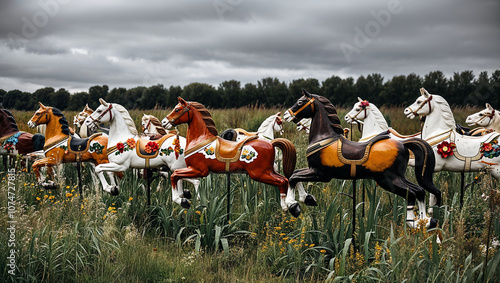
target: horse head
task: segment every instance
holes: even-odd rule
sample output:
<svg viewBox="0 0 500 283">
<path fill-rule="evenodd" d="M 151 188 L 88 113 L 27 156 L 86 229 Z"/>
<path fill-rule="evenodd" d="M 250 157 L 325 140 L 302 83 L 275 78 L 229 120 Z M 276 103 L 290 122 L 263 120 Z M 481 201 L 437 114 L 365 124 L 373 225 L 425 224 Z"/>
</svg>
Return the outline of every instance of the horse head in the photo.
<svg viewBox="0 0 500 283">
<path fill-rule="evenodd" d="M 314 111 L 314 103 L 315 99 L 312 94 L 303 89 L 302 90 L 302 97 L 299 98 L 296 103 L 285 112 L 284 119 L 288 122 L 294 121 L 296 124 L 300 119 L 307 118 L 312 118 Z"/>
<path fill-rule="evenodd" d="M 433 99 L 433 95 L 429 94 L 429 92 L 423 88 L 421 88 L 420 91 L 421 94 L 413 104 L 408 107 L 404 110 L 404 114 L 409 118 L 412 119 L 416 117 L 417 116 L 425 116 L 431 113 L 432 111 Z"/>
<path fill-rule="evenodd" d="M 369 102 L 358 97 L 358 102 L 354 104 L 352 110 L 348 112 L 344 118 L 346 122 L 353 124 L 356 124 L 361 121 L 367 118 L 368 113 L 367 112 L 367 108 L 368 110 L 370 106 Z"/>
<path fill-rule="evenodd" d="M 73 124 L 77 127 L 81 127 L 88 116 L 93 113 L 93 110 L 87 106 L 89 105 L 87 103 L 86 105 L 82 111 L 76 115 L 74 117 Z"/>
<path fill-rule="evenodd" d="M 178 97 L 178 102 L 179 102 L 171 112 L 171 113 L 166 116 L 162 121 L 162 126 L 167 129 L 170 129 L 177 125 L 189 122 L 189 115 L 184 115 L 191 110 L 191 103 L 186 101 L 180 97 Z"/>
<path fill-rule="evenodd" d="M 40 107 L 35 113 L 32 117 L 27 123 L 30 128 L 34 128 L 39 125 L 43 124 L 47 124 L 50 119 L 50 117 L 49 113 L 52 107 L 48 107 L 44 106 L 40 101 L 39 103 Z"/>
<path fill-rule="evenodd" d="M 476 125 L 479 126 L 483 127 L 487 127 L 491 125 L 494 119 L 496 112 L 496 110 L 488 103 L 486 103 L 486 107 L 485 109 L 473 114 L 469 115 L 466 120 L 467 125 L 472 126 Z"/>
<path fill-rule="evenodd" d="M 96 129 L 100 123 L 109 122 L 113 120 L 113 116 L 112 112 L 113 104 L 109 103 L 108 103 L 101 98 L 99 100 L 101 104 L 95 111 L 86 118 L 84 122 L 86 126 L 92 130 L 92 131 L 96 130 Z"/>
</svg>

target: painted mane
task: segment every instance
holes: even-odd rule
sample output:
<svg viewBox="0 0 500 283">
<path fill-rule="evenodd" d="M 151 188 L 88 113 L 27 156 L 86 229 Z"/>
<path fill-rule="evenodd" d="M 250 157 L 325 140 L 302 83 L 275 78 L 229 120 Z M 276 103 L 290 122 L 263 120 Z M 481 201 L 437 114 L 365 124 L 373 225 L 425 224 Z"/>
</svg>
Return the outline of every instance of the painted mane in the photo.
<svg viewBox="0 0 500 283">
<path fill-rule="evenodd" d="M 68 122 L 64 115 L 63 114 L 59 109 L 55 108 L 52 107 L 52 113 L 56 116 L 60 117 L 59 122 L 61 125 L 61 129 L 63 134 L 68 135 L 70 135 L 70 131 Z"/>
<path fill-rule="evenodd" d="M 138 132 L 136 128 L 135 124 L 128 111 L 122 106 L 118 104 L 113 104 L 113 106 L 121 115 L 129 129 L 130 133 L 134 135 L 138 135 Z"/>
<path fill-rule="evenodd" d="M 315 95 L 315 97 L 319 102 L 323 104 L 324 108 L 328 114 L 328 117 L 331 123 L 330 125 L 334 130 L 337 134 L 343 135 L 344 133 L 342 126 L 341 126 L 339 117 L 338 117 L 336 109 L 327 98 L 317 95 Z"/>
<path fill-rule="evenodd" d="M 201 114 L 202 118 L 206 125 L 210 133 L 215 136 L 218 136 L 218 132 L 215 126 L 215 124 L 208 110 L 201 104 L 197 102 L 190 102 L 191 106 L 192 106 Z"/>
</svg>

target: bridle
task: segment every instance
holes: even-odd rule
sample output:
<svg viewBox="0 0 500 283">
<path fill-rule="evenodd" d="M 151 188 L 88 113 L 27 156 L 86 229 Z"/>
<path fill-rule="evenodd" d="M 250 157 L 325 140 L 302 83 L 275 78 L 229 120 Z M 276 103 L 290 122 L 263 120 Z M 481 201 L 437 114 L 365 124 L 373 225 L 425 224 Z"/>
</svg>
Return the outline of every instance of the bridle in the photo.
<svg viewBox="0 0 500 283">
<path fill-rule="evenodd" d="M 422 103 L 416 110 L 411 109 L 411 106 L 408 107 L 408 108 L 412 113 L 413 115 L 418 116 L 420 115 L 416 113 L 423 108 L 426 103 L 428 104 L 429 108 L 429 113 L 431 113 L 431 105 L 430 100 L 431 102 L 433 98 L 432 95 L 428 95 L 430 96 L 425 100 Z"/>
<path fill-rule="evenodd" d="M 81 112 L 83 113 L 79 113 L 76 117 L 75 115 L 75 118 L 74 124 L 77 124 L 75 123 L 76 121 L 79 125 L 80 124 L 84 122 L 86 118 L 90 116 L 90 114 L 86 112 Z M 84 118 L 79 118 L 80 116 Z"/>
<path fill-rule="evenodd" d="M 168 121 L 174 126 L 175 126 L 175 122 L 180 118 L 187 112 L 188 114 L 188 121 L 189 119 L 189 112 L 191 107 L 191 103 L 190 102 L 186 102 L 186 106 L 182 105 L 181 104 L 182 108 L 183 106 L 182 111 L 172 118 L 169 118 Z"/>
<path fill-rule="evenodd" d="M 306 97 L 308 100 L 309 101 L 297 110 L 298 111 L 293 112 L 291 109 L 291 108 L 287 110 L 293 119 L 294 120 L 298 119 L 296 117 L 297 113 L 298 114 L 308 106 L 311 105 L 311 111 L 314 112 L 314 104 L 315 98 L 312 98 L 310 99 Z"/>
<path fill-rule="evenodd" d="M 366 104 L 365 106 L 361 105 L 360 108 L 361 108 L 354 116 L 350 116 L 349 113 L 347 115 L 350 119 L 354 121 L 359 121 L 356 119 L 359 114 L 363 112 L 364 112 L 365 118 L 367 117 L 367 113 L 366 112 L 368 107 Z"/>
<path fill-rule="evenodd" d="M 111 121 L 112 119 L 112 112 L 110 110 L 112 109 L 112 105 L 110 102 L 109 105 L 107 109 L 105 110 L 95 119 L 94 119 L 91 114 L 89 117 L 92 121 L 92 123 L 97 124 L 95 125 L 99 124 L 102 117 L 109 112 L 110 118 L 109 120 Z"/>
<path fill-rule="evenodd" d="M 480 119 L 473 123 L 477 124 L 487 117 L 491 120 L 488 123 L 488 125 L 490 125 L 492 121 L 495 114 L 495 109 L 493 109 L 491 113 L 492 114 L 482 116 Z"/>
<path fill-rule="evenodd" d="M 149 129 L 149 127 L 151 123 L 151 119 L 149 117 L 147 125 L 144 127 L 143 132 L 144 132 Z"/>
<path fill-rule="evenodd" d="M 48 113 L 47 113 L 49 108 L 47 108 L 42 112 L 41 112 L 39 116 L 34 122 L 35 126 L 38 126 L 38 124 L 40 120 L 43 116 L 44 113 L 46 117 L 47 120 L 48 118 Z"/>
</svg>

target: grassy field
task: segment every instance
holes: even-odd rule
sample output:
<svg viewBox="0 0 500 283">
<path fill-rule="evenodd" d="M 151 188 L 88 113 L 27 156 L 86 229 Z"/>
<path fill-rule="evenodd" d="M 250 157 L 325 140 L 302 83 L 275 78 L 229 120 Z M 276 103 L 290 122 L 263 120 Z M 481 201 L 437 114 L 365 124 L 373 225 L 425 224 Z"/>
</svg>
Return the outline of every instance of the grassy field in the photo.
<svg viewBox="0 0 500 283">
<path fill-rule="evenodd" d="M 464 206 L 460 206 L 460 174 L 446 172 L 436 173 L 433 180 L 443 193 L 443 206 L 436 212 L 440 222 L 439 228 L 433 231 L 411 230 L 405 227 L 406 204 L 404 200 L 377 187 L 372 180 L 358 181 L 358 206 L 354 216 L 348 195 L 352 194 L 351 181 L 333 180 L 329 183 L 309 183 L 306 189 L 318 199 L 318 207 L 302 207 L 302 214 L 297 219 L 280 209 L 278 189 L 252 181 L 245 175 L 231 174 L 231 212 L 227 223 L 227 207 L 226 176 L 213 174 L 201 181 L 199 200 L 193 199 L 191 208 L 187 210 L 171 202 L 170 183 L 159 179 L 152 182 L 151 206 L 146 206 L 146 182 L 130 170 L 120 182 L 120 195 L 114 197 L 102 192 L 91 165 L 84 166 L 84 196 L 78 195 L 75 165 L 65 165 L 58 172 L 58 190 L 45 190 L 37 184 L 33 174 L 11 167 L 15 174 L 2 173 L 0 183 L 0 277 L 2 282 L 233 282 L 320 282 L 328 280 L 336 282 L 500 282 L 498 241 L 500 234 L 499 208 L 500 204 L 499 187 L 490 177 L 479 173 L 466 174 L 466 183 L 477 182 L 464 194 Z M 243 108 L 211 111 L 219 131 L 236 126 L 254 132 L 265 118 L 283 109 Z M 416 133 L 420 126 L 418 121 L 407 120 L 402 113 L 402 108 L 380 108 L 395 129 L 404 134 Z M 305 133 L 296 133 L 294 125 L 286 123 L 284 137 L 290 139 L 298 149 L 298 168 L 306 167 L 305 152 L 307 140 Z M 143 112 L 162 119 L 169 110 L 134 111 L 130 112 L 138 125 Z M 21 130 L 29 131 L 25 124 L 33 113 L 13 111 Z M 453 109 L 458 123 L 463 123 L 465 117 L 477 109 Z M 358 219 L 353 243 L 352 216 Z M 437 232 L 443 235 L 443 244 L 436 244 Z M 409 179 L 415 181 L 411 167 L 407 174 Z M 70 121 L 75 112 L 63 112 Z M 362 188 L 366 189 L 365 202 L 362 206 Z M 12 259 L 15 263 L 14 275 L 10 274 Z M 342 118 L 349 109 L 339 109 Z"/>
</svg>

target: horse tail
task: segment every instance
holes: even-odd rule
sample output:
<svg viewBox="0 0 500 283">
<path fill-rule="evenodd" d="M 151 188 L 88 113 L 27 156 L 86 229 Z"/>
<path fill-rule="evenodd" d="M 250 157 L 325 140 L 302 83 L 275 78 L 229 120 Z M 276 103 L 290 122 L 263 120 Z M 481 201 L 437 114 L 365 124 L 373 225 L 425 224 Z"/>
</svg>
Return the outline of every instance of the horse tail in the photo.
<svg viewBox="0 0 500 283">
<path fill-rule="evenodd" d="M 278 138 L 271 141 L 272 146 L 280 148 L 283 154 L 283 169 L 284 175 L 288 180 L 290 177 L 293 173 L 295 169 L 296 163 L 296 149 L 292 142 L 286 139 L 282 138 Z"/>
<path fill-rule="evenodd" d="M 42 150 L 45 142 L 45 137 L 41 134 L 37 133 L 32 136 L 31 140 L 33 143 L 33 151 L 37 151 Z"/>
<path fill-rule="evenodd" d="M 427 142 L 422 139 L 418 138 L 410 138 L 402 142 L 405 148 L 412 151 L 415 157 L 415 172 L 417 181 L 420 186 L 430 193 L 436 196 L 437 201 L 437 205 L 441 205 L 441 193 L 439 189 L 434 185 L 433 180 L 433 175 L 435 164 L 435 156 L 432 148 Z"/>
</svg>

